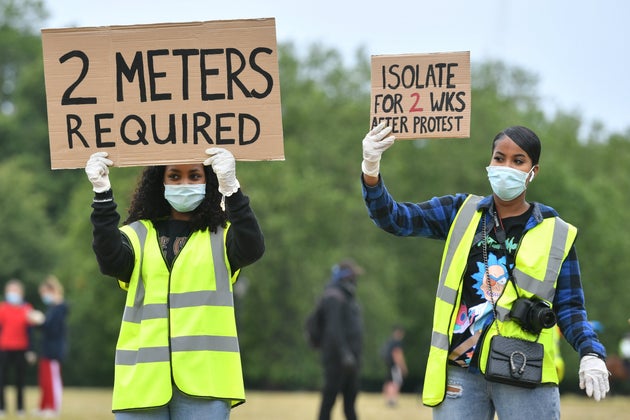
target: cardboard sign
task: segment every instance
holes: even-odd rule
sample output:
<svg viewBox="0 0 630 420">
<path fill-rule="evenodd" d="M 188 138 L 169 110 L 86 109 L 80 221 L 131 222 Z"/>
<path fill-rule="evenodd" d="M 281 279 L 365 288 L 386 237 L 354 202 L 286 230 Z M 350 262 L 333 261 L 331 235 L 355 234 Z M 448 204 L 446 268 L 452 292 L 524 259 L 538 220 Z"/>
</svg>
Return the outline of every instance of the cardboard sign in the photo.
<svg viewBox="0 0 630 420">
<path fill-rule="evenodd" d="M 115 166 L 137 166 L 203 162 L 206 148 L 217 146 L 228 149 L 240 160 L 284 160 L 275 18 L 166 24 L 56 29 L 43 29 L 42 34 L 51 162 L 52 169 L 84 167 L 90 155 L 97 151 L 107 151 Z"/>
<path fill-rule="evenodd" d="M 390 126 L 397 139 L 439 138 L 461 138 L 470 136 L 471 89 L 470 60 L 470 52 L 457 52 L 453 53 L 440 53 L 372 56 L 371 65 L 371 128 L 384 121 Z"/>
</svg>

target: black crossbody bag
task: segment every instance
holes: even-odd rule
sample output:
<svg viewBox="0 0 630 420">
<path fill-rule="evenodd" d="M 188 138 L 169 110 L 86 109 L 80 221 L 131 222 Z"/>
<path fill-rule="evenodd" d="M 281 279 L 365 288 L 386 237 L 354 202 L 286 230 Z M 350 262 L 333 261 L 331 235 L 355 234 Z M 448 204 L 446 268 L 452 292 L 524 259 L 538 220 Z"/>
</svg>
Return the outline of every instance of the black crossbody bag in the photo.
<svg viewBox="0 0 630 420">
<path fill-rule="evenodd" d="M 544 353 L 544 346 L 536 341 L 530 341 L 518 338 L 502 336 L 499 330 L 497 320 L 496 304 L 490 292 L 490 297 L 494 315 L 497 334 L 491 338 L 489 353 L 486 366 L 485 377 L 488 381 L 497 382 L 527 388 L 534 388 L 542 382 L 542 368 Z M 485 267 L 485 272 L 489 290 L 491 290 L 488 269 L 486 217 L 483 217 L 483 256 Z"/>
<path fill-rule="evenodd" d="M 498 335 L 491 338 L 489 354 L 486 367 L 485 378 L 490 381 L 508 384 L 528 388 L 533 388 L 540 384 L 542 380 L 542 367 L 544 351 L 544 347 L 541 343 L 529 341 L 517 338 Z"/>
</svg>

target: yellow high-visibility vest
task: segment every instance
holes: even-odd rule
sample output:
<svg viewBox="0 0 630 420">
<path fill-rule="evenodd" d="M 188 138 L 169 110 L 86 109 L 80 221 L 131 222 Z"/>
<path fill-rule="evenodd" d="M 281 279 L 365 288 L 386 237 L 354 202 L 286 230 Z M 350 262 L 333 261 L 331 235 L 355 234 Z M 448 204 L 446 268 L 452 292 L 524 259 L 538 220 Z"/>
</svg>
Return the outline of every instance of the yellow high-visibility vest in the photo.
<svg viewBox="0 0 630 420">
<path fill-rule="evenodd" d="M 480 371 L 485 372 L 491 337 L 497 334 L 497 323 L 501 335 L 536 340 L 536 335 L 526 332 L 514 321 L 510 319 L 509 314 L 513 302 L 519 297 L 530 298 L 534 296 L 552 305 L 558 276 L 563 262 L 566 258 L 577 235 L 577 229 L 558 217 L 544 219 L 535 227 L 524 233 L 515 257 L 515 266 L 512 272 L 513 281 L 508 282 L 501 296 L 496 303 L 497 319 L 487 329 L 485 334 L 477 344 L 476 352 L 480 351 L 479 358 Z M 483 211 L 477 209 L 477 205 L 482 197 L 470 195 L 461 206 L 452 224 L 445 244 L 435 305 L 431 346 L 427 363 L 422 398 L 424 404 L 428 406 L 436 406 L 444 400 L 447 376 L 447 362 L 449 349 L 461 299 L 463 276 L 467 265 L 469 252 Z M 554 363 L 555 349 L 552 329 L 543 329 L 537 341 L 544 345 L 543 371 L 542 383 L 559 383 Z"/>
<path fill-rule="evenodd" d="M 163 406 L 171 400 L 173 384 L 185 394 L 197 397 L 228 399 L 233 406 L 244 402 L 245 396 L 233 301 L 232 286 L 239 272 L 231 273 L 224 245 L 227 229 L 218 228 L 217 233 L 195 231 L 174 260 L 170 272 L 161 251 L 157 231 L 150 221 L 138 221 L 121 228 L 133 247 L 135 258 L 134 269 L 129 283 L 119 282 L 128 292 L 116 350 L 113 411 Z"/>
</svg>

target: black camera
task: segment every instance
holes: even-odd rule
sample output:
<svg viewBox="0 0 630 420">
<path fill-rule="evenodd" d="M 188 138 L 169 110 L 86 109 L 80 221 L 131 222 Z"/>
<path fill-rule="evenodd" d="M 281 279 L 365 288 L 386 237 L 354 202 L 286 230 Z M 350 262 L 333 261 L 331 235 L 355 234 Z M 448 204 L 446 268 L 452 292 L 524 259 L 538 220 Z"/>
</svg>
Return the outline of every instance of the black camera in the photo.
<svg viewBox="0 0 630 420">
<path fill-rule="evenodd" d="M 525 298 L 518 298 L 513 304 L 510 313 L 510 317 L 514 320 L 525 330 L 536 334 L 540 333 L 543 328 L 550 328 L 554 326 L 557 321 L 556 315 L 547 303 L 543 301 Z"/>
</svg>

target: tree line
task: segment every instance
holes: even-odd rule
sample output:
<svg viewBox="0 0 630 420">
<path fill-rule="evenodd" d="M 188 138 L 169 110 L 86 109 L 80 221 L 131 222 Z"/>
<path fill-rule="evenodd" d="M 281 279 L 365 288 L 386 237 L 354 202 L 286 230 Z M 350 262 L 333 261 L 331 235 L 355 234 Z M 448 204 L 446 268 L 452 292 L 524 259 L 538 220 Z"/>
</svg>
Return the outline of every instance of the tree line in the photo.
<svg viewBox="0 0 630 420">
<path fill-rule="evenodd" d="M 321 383 L 318 354 L 309 348 L 304 338 L 303 322 L 329 278 L 331 266 L 349 256 L 365 268 L 357 287 L 365 318 L 364 388 L 377 390 L 385 373 L 378 351 L 394 324 L 403 324 L 407 330 L 405 345 L 410 372 L 406 390 L 421 388 L 430 339 L 433 305 L 443 243 L 426 239 L 397 239 L 376 228 L 366 214 L 360 187 L 361 140 L 369 128 L 370 80 L 369 57 L 360 48 L 350 61 L 333 48 L 314 44 L 306 52 L 287 42 L 279 50 L 285 156 L 284 162 L 238 162 L 237 176 L 254 209 L 265 235 L 267 250 L 262 260 L 244 269 L 235 288 L 237 316 L 246 383 L 250 387 L 270 389 L 313 389 Z M 600 121 L 586 127 L 579 113 L 557 110 L 552 116 L 543 111 L 536 75 L 499 61 L 472 62 L 471 138 L 403 141 L 387 151 L 381 164 L 383 180 L 398 201 L 423 201 L 435 196 L 460 192 L 490 194 L 485 168 L 489 161 L 492 137 L 508 125 L 525 125 L 537 132 L 543 144 L 540 172 L 528 191 L 528 200 L 549 204 L 580 230 L 577 245 L 589 317 L 604 324 L 600 337 L 610 353 L 617 353 L 617 342 L 628 328 L 628 293 L 625 276 L 630 271 L 628 215 L 630 180 L 625 171 L 630 161 L 630 130 L 610 134 Z M 64 383 L 76 386 L 110 386 L 113 380 L 114 349 L 125 297 L 114 279 L 101 275 L 91 249 L 91 188 L 82 170 L 50 170 L 41 40 L 38 25 L 46 21 L 46 12 L 40 0 L 0 0 L 0 180 L 1 254 L 0 281 L 18 277 L 26 283 L 29 300 L 41 308 L 35 287 L 47 273 L 55 273 L 64 284 L 71 309 L 69 320 L 69 354 L 64 366 Z M 110 178 L 123 220 L 141 168 L 112 168 Z M 578 357 L 566 342 L 562 345 L 568 372 L 562 388 L 577 391 Z"/>
</svg>

